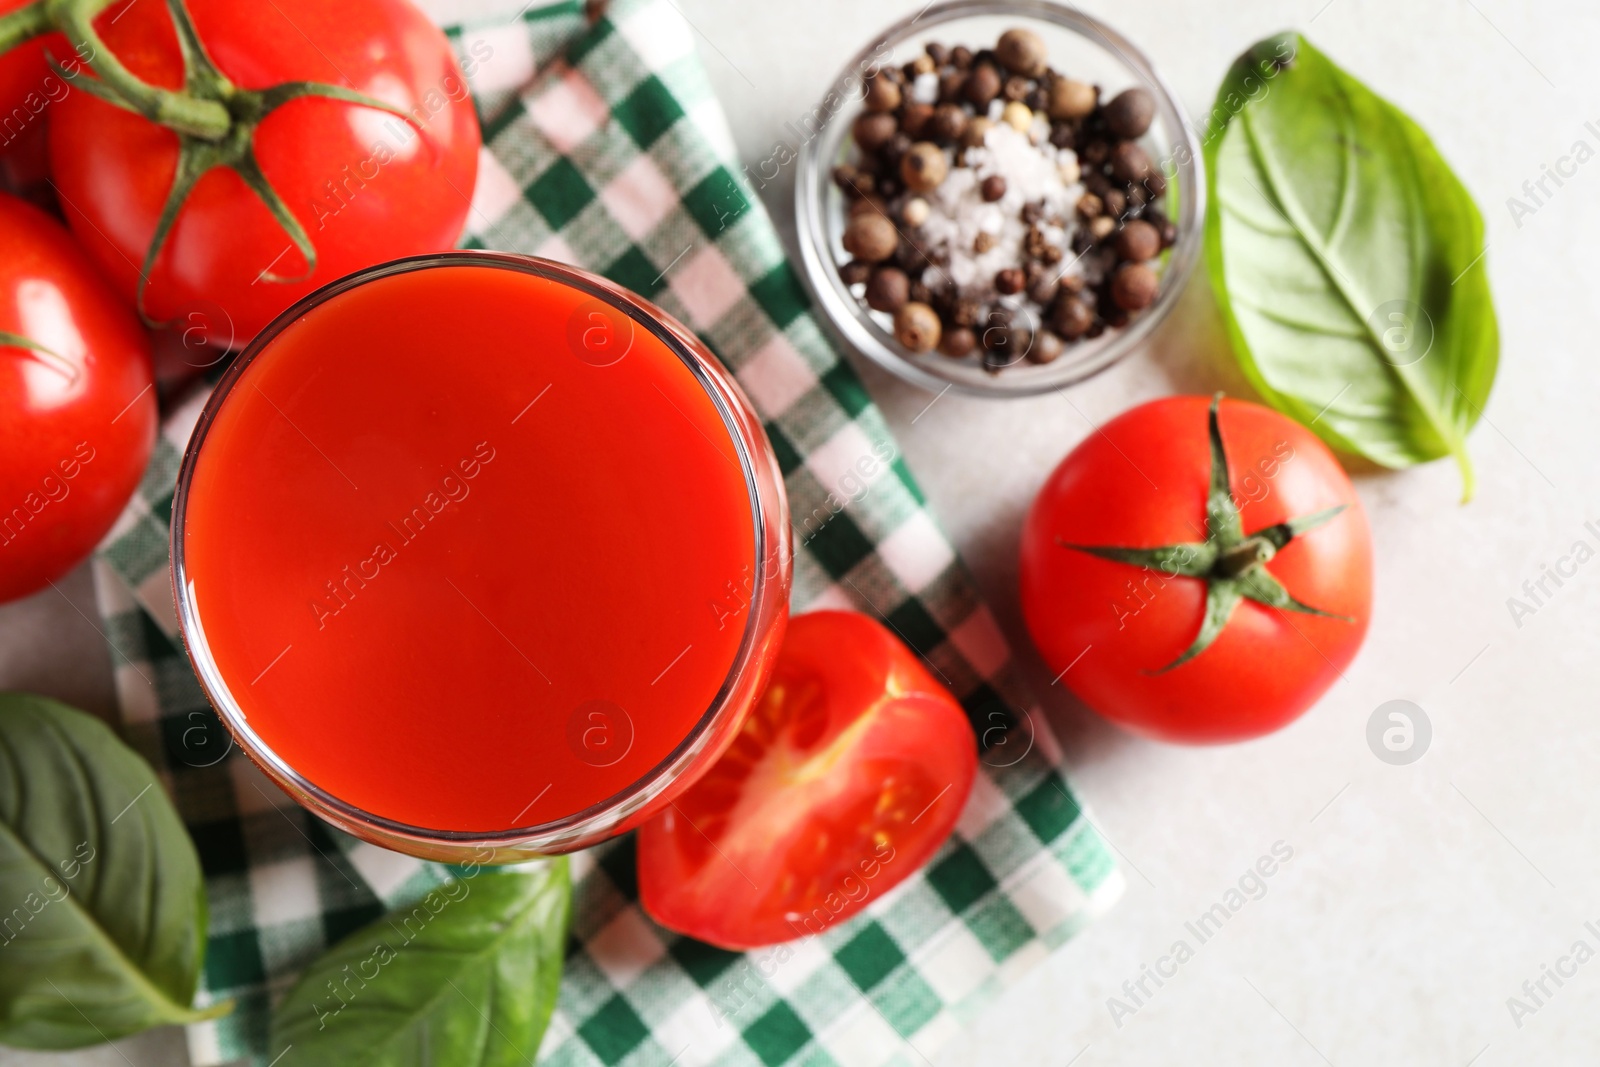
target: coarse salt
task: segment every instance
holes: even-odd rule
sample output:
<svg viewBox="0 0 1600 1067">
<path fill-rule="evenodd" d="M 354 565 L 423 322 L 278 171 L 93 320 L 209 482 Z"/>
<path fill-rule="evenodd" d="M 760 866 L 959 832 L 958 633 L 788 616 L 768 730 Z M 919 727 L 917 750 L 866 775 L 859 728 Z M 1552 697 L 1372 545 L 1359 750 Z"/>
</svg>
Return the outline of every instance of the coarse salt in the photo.
<svg viewBox="0 0 1600 1067">
<path fill-rule="evenodd" d="M 949 258 L 945 270 L 964 298 L 991 299 L 993 278 L 1001 270 L 1020 266 L 1026 259 L 1024 245 L 1030 226 L 1020 218 L 1023 207 L 1032 202 L 1043 206 L 1039 227 L 1049 242 L 1066 251 L 1076 227 L 1074 209 L 1084 191 L 1081 182 L 1066 180 L 1079 174 L 1076 155 L 1071 149 L 1033 143 L 1028 135 L 1000 122 L 988 129 L 983 144 L 967 150 L 965 167 L 954 167 L 939 187 L 924 195 L 931 210 L 919 229 L 930 251 L 941 251 Z M 995 202 L 985 202 L 981 190 L 982 180 L 996 174 L 1006 182 L 1006 192 Z M 994 239 L 986 252 L 974 251 L 980 232 Z M 1064 273 L 1079 273 L 1075 265 L 1068 264 Z"/>
</svg>

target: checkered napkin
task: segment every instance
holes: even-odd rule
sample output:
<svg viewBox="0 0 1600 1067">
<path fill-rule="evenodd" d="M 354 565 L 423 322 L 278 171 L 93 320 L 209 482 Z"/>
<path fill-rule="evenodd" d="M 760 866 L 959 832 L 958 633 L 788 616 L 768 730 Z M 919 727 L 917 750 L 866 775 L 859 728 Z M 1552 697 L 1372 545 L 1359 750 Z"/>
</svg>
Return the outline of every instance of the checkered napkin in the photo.
<svg viewBox="0 0 1600 1067">
<path fill-rule="evenodd" d="M 690 31 L 670 0 L 627 0 L 590 24 L 578 2 L 538 7 L 448 30 L 470 67 L 486 140 L 465 244 L 527 252 L 584 265 L 652 299 L 697 331 L 734 372 L 762 416 L 785 475 L 797 542 L 794 608 L 855 607 L 882 617 L 959 695 L 987 749 L 970 801 L 955 835 L 927 867 L 853 920 L 781 949 L 739 955 L 676 936 L 654 925 L 638 907 L 633 841 L 625 839 L 575 857 L 576 896 L 568 965 L 542 1063 L 568 1065 L 892 1064 L 921 1061 L 992 995 L 1116 899 L 1123 880 L 1058 770 L 1059 752 L 1015 680 L 1004 640 L 932 517 L 882 418 L 853 372 L 829 347 L 770 223 L 736 166 L 730 136 L 695 54 Z M 202 1066 L 248 1057 L 264 1063 L 270 1003 L 323 948 L 397 904 L 414 900 L 449 876 L 448 870 L 348 839 L 291 803 L 234 750 L 178 646 L 168 580 L 168 523 L 179 458 L 207 395 L 205 383 L 167 405 L 163 433 L 144 483 L 95 563 L 128 738 L 159 769 L 195 839 L 206 874 L 212 921 L 201 1002 L 235 998 L 234 1014 L 190 1030 L 191 1056 Z"/>
</svg>

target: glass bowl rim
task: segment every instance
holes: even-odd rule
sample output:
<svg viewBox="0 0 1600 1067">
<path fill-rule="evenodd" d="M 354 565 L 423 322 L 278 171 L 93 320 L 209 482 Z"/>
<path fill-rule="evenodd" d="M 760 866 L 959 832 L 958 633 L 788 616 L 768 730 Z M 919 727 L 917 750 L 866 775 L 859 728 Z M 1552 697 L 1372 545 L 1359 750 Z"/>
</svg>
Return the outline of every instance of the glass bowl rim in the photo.
<svg viewBox="0 0 1600 1067">
<path fill-rule="evenodd" d="M 246 757 L 296 801 L 345 825 L 370 828 L 384 835 L 390 848 L 400 840 L 426 846 L 506 848 L 521 854 L 549 845 L 552 854 L 604 840 L 633 812 L 664 792 L 693 760 L 725 713 L 739 678 L 759 653 L 764 609 L 790 562 L 786 555 L 778 575 L 768 575 L 767 506 L 759 493 L 758 458 L 724 392 L 707 373 L 710 366 L 733 379 L 703 343 L 658 306 L 602 277 L 570 265 L 519 253 L 463 249 L 398 258 L 339 278 L 307 294 L 271 321 L 234 359 L 216 383 L 185 446 L 174 497 L 169 541 L 172 590 L 184 650 L 210 704 Z M 194 473 L 206 435 L 246 369 L 278 336 L 308 312 L 340 294 L 385 277 L 459 265 L 512 270 L 562 284 L 608 304 L 651 333 L 685 364 L 715 406 L 738 455 L 750 503 L 754 537 L 754 558 L 746 626 L 729 671 L 706 710 L 678 744 L 627 787 L 575 813 L 528 826 L 486 831 L 447 830 L 410 824 L 367 811 L 308 780 L 252 729 L 211 655 L 194 600 L 184 554 L 185 516 Z"/>
<path fill-rule="evenodd" d="M 1147 55 L 1113 27 L 1073 6 L 1042 0 L 944 0 L 899 19 L 877 34 L 849 60 L 829 86 L 841 85 L 852 73 L 869 69 L 871 57 L 884 45 L 900 43 L 921 31 L 966 18 L 1011 16 L 1043 22 L 1078 35 L 1113 58 L 1155 93 L 1158 115 L 1172 118 L 1172 144 L 1165 157 L 1174 159 L 1179 193 L 1179 238 L 1162 273 L 1162 287 L 1156 303 L 1105 342 L 1086 366 L 1061 361 L 1052 377 L 1048 363 L 1023 380 L 1008 370 L 976 380 L 939 372 L 906 356 L 839 278 L 828 228 L 826 201 L 831 185 L 831 154 L 822 150 L 839 144 L 846 118 L 854 119 L 855 109 L 839 109 L 801 149 L 795 188 L 797 240 L 806 284 L 830 328 L 845 344 L 895 376 L 930 391 L 954 390 L 968 395 L 1005 399 L 1040 395 L 1083 382 L 1122 361 L 1144 342 L 1176 306 L 1198 261 L 1203 238 L 1207 190 L 1205 163 L 1194 126 L 1181 102 Z"/>
</svg>

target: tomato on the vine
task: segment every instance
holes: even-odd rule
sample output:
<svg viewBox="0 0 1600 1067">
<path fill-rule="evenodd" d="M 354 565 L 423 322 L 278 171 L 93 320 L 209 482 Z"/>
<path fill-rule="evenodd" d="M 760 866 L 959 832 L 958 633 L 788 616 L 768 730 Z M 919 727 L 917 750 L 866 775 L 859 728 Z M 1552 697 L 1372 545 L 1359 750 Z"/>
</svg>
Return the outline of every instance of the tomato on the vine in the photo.
<svg viewBox="0 0 1600 1067">
<path fill-rule="evenodd" d="M 56 32 L 35 37 L 0 54 L 0 154 L 10 150 L 29 126 L 43 114 L 53 94 L 47 90 L 46 80 L 52 73 L 48 64 L 49 56 L 64 63 L 73 52 L 63 36 Z M 0 0 L 0 18 L 13 15 L 30 4 L 34 0 Z"/>
<path fill-rule="evenodd" d="M 1367 628 L 1372 596 L 1372 549 L 1368 523 L 1352 484 L 1329 450 L 1303 426 L 1258 404 L 1190 396 L 1159 399 L 1124 413 L 1084 440 L 1050 475 L 1027 517 L 1021 544 L 1021 603 L 1028 627 L 1049 668 L 1091 708 L 1134 731 L 1169 741 L 1200 743 L 1238 740 L 1271 732 L 1301 715 L 1336 681 L 1359 649 Z"/>
<path fill-rule="evenodd" d="M 117 298 L 60 224 L 32 206 L 0 194 L 0 233 L 4 233 L 5 253 L 0 262 L 0 428 L 0 602 L 34 592 L 69 571 L 96 545 L 119 515 L 142 476 L 156 437 L 157 409 L 152 380 L 149 338 L 129 308 Z"/>
<path fill-rule="evenodd" d="M 123 293 L 155 321 L 183 320 L 198 309 L 226 318 L 213 328 L 243 345 L 287 306 L 326 282 L 390 259 L 452 248 L 463 230 L 476 175 L 481 136 L 466 79 L 444 34 L 407 0 L 276 0 L 270 3 L 194 0 L 185 4 L 135 3 L 101 15 L 95 24 L 105 49 L 125 66 L 136 90 L 159 89 L 170 115 L 160 123 L 100 99 L 92 92 L 130 92 L 104 65 L 53 108 L 50 125 L 51 163 L 61 202 L 73 231 Z M 200 48 L 186 66 L 173 20 L 186 12 Z"/>
<path fill-rule="evenodd" d="M 792 618 L 767 689 L 722 759 L 666 810 L 638 830 L 638 866 L 641 903 L 649 914 L 666 927 L 722 947 L 747 948 L 819 934 L 858 912 L 924 864 L 946 839 L 961 813 L 976 772 L 976 741 L 961 707 L 906 646 L 880 624 L 858 613 L 827 611 Z"/>
</svg>

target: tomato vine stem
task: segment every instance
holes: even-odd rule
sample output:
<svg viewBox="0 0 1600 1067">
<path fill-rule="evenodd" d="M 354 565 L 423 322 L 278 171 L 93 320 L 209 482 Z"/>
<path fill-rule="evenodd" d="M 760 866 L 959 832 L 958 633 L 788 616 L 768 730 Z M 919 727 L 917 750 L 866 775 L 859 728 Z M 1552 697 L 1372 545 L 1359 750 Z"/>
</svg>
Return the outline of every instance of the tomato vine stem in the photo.
<svg viewBox="0 0 1600 1067">
<path fill-rule="evenodd" d="M 93 26 L 95 19 L 113 0 L 44 0 L 45 9 L 54 25 L 61 31 L 107 88 L 112 91 L 123 105 L 150 120 L 184 134 L 206 140 L 219 141 L 226 137 L 233 124 L 232 116 L 223 101 L 195 96 L 190 91 L 176 92 L 151 85 L 134 75 L 109 49 Z"/>
<path fill-rule="evenodd" d="M 179 155 L 174 177 L 141 268 L 136 303 L 140 316 L 151 326 L 162 325 L 146 312 L 145 295 L 156 261 L 196 183 L 217 166 L 233 170 L 261 201 L 304 260 L 304 270 L 292 276 L 263 271 L 262 280 L 283 283 L 301 282 L 316 273 L 317 251 L 305 229 L 266 176 L 254 153 L 254 134 L 261 123 L 278 108 L 294 100 L 312 96 L 393 113 L 421 133 L 422 128 L 410 112 L 344 86 L 309 81 L 289 81 L 256 91 L 236 87 L 209 57 L 184 0 L 165 0 L 183 60 L 184 85 L 176 91 L 149 84 L 131 72 L 111 50 L 94 27 L 94 22 L 115 0 L 39 0 L 0 19 L 0 53 L 45 33 L 59 29 L 96 77 L 76 79 L 75 85 L 96 98 L 174 131 L 179 136 Z M 64 77 L 76 76 L 52 56 L 51 66 Z"/>
<path fill-rule="evenodd" d="M 46 7 L 46 0 L 35 0 L 35 2 L 0 17 L 0 54 L 51 31 L 55 28 Z"/>
<path fill-rule="evenodd" d="M 1161 674 L 1180 666 L 1204 652 L 1225 629 L 1240 601 L 1248 599 L 1277 610 L 1354 621 L 1298 601 L 1265 566 L 1294 538 L 1326 524 L 1348 508 L 1342 504 L 1269 526 L 1247 535 L 1243 529 L 1240 509 L 1233 493 L 1219 421 L 1220 392 L 1213 397 L 1208 416 L 1210 467 L 1206 510 L 1207 540 L 1148 548 L 1078 545 L 1056 538 L 1061 547 L 1162 574 L 1168 578 L 1189 577 L 1205 581 L 1207 589 L 1205 608 L 1198 632 L 1189 647 L 1172 662 L 1150 673 Z"/>
</svg>

